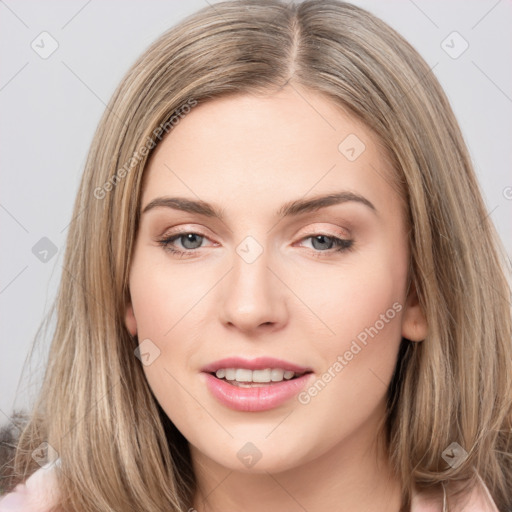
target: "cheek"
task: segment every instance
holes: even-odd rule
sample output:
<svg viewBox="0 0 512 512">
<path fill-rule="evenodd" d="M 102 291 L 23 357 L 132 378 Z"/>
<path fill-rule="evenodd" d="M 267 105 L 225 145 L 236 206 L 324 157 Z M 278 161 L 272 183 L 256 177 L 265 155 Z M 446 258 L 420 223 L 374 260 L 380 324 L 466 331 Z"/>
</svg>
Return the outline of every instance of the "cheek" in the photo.
<svg viewBox="0 0 512 512">
<path fill-rule="evenodd" d="M 392 250 L 383 250 L 369 258 L 359 258 L 339 271 L 331 272 L 328 279 L 312 276 L 299 293 L 308 294 L 306 302 L 317 315 L 310 324 L 312 345 L 323 365 L 315 386 L 304 395 L 304 403 L 313 399 L 321 409 L 328 410 L 328 404 L 336 403 L 357 410 L 370 410 L 384 395 L 392 376 L 401 339 L 401 320 L 404 308 L 405 297 L 404 293 L 407 277 L 406 252 L 396 252 Z M 313 324 L 316 333 L 313 337 Z M 316 281 L 317 287 L 311 286 Z"/>
<path fill-rule="evenodd" d="M 347 264 L 301 273 L 303 277 L 295 279 L 293 283 L 294 292 L 300 297 L 309 308 L 312 314 L 306 314 L 303 318 L 310 318 L 310 329 L 315 328 L 317 335 L 313 338 L 325 346 L 325 353 L 331 355 L 336 351 L 342 350 L 358 337 L 364 342 L 366 329 L 376 325 L 380 339 L 400 339 L 400 324 L 401 312 L 405 300 L 404 293 L 407 275 L 404 255 L 381 251 L 373 257 L 355 255 Z"/>
<path fill-rule="evenodd" d="M 354 412 L 353 421 L 364 421 L 364 415 L 375 408 L 384 398 L 395 368 L 398 351 L 401 341 L 401 320 L 404 309 L 407 274 L 407 251 L 405 242 L 380 246 L 379 250 L 360 258 L 345 272 L 326 283 L 331 301 L 323 302 L 322 317 L 335 333 L 325 338 L 319 349 L 324 357 L 325 367 L 315 388 L 304 396 L 304 402 L 314 398 L 316 411 L 327 411 L 329 404 L 338 404 L 341 409 Z"/>
<path fill-rule="evenodd" d="M 178 271 L 178 267 L 170 264 L 165 257 L 150 258 L 145 254 L 135 259 L 130 280 L 130 289 L 133 307 L 136 318 L 139 343 L 146 343 L 152 355 L 151 363 L 144 365 L 143 369 L 150 387 L 162 407 L 176 424 L 181 425 L 181 417 L 188 422 L 199 421 L 204 410 L 190 397 L 186 382 L 192 370 L 190 366 L 191 358 L 199 349 L 203 324 L 198 318 L 205 303 L 203 299 L 214 284 L 214 279 L 204 276 L 191 280 L 190 272 Z"/>
<path fill-rule="evenodd" d="M 398 287 L 389 273 L 369 273 L 330 283 L 333 300 L 324 304 L 320 312 L 321 318 L 335 333 L 325 330 L 324 336 L 315 336 L 314 346 L 318 360 L 323 361 L 323 366 L 298 398 L 301 406 L 295 418 L 303 417 L 303 427 L 306 431 L 312 417 L 322 431 L 321 446 L 327 450 L 340 439 L 349 438 L 353 433 L 368 430 L 368 436 L 373 436 L 371 429 L 375 428 L 380 418 L 384 413 L 387 390 L 395 368 L 397 355 L 401 339 L 401 318 L 403 307 Z"/>
<path fill-rule="evenodd" d="M 183 269 L 169 261 L 167 255 L 156 254 L 156 257 L 143 257 L 135 261 L 130 281 L 130 287 L 132 302 L 136 316 L 139 339 L 143 336 L 153 338 L 163 344 L 175 337 L 175 331 L 185 324 L 191 324 L 190 319 L 197 311 L 198 307 L 213 285 L 215 276 L 209 276 L 205 274 L 200 276 L 192 275 L 188 268 Z"/>
</svg>

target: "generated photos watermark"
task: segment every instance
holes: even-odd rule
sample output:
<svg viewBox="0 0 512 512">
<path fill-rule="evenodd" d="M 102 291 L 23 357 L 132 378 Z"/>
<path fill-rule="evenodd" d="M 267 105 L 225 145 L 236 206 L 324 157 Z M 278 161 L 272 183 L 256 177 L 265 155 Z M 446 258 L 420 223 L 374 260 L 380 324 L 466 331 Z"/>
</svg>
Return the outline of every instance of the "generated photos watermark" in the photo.
<svg viewBox="0 0 512 512">
<path fill-rule="evenodd" d="M 364 349 L 368 345 L 369 338 L 373 339 L 403 308 L 402 304 L 395 302 L 386 312 L 380 315 L 373 325 L 364 329 L 352 340 L 349 348 L 342 355 L 338 355 L 336 359 L 322 375 L 318 378 L 305 390 L 298 394 L 298 400 L 301 404 L 306 405 L 316 396 Z"/>
<path fill-rule="evenodd" d="M 148 137 L 145 143 L 137 150 L 133 154 L 123 166 L 101 186 L 95 188 L 93 193 L 95 198 L 100 200 L 105 198 L 106 194 L 114 189 L 117 184 L 129 174 L 131 170 L 139 164 L 157 144 L 162 138 L 165 132 L 165 135 L 176 126 L 198 103 L 195 99 L 190 99 L 174 111 L 172 116 L 153 131 L 152 137 Z"/>
</svg>

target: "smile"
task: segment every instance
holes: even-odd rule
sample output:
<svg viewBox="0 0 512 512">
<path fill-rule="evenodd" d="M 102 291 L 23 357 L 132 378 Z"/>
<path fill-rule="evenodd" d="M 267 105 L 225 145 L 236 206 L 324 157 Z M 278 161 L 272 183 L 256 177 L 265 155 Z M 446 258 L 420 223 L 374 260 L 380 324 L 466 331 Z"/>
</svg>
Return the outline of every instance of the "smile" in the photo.
<svg viewBox="0 0 512 512">
<path fill-rule="evenodd" d="M 221 404 L 233 410 L 245 412 L 259 412 L 273 409 L 278 407 L 297 395 L 305 386 L 307 382 L 313 374 L 311 369 L 283 361 L 271 358 L 262 358 L 247 360 L 236 358 L 227 358 L 204 367 L 201 374 L 210 393 Z"/>
</svg>

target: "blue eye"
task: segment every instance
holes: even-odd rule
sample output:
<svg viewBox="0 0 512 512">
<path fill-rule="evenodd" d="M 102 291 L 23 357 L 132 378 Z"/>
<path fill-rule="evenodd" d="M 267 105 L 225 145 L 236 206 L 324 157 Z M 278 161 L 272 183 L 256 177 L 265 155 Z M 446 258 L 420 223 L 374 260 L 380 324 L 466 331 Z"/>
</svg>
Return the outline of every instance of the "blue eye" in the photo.
<svg viewBox="0 0 512 512">
<path fill-rule="evenodd" d="M 348 249 L 352 247 L 353 241 L 346 239 L 342 239 L 337 237 L 322 234 L 318 235 L 314 235 L 306 237 L 301 240 L 311 239 L 313 248 L 317 249 L 321 252 L 325 252 L 333 250 L 338 251 L 343 251 Z M 326 244 L 329 247 L 325 247 Z"/>
<path fill-rule="evenodd" d="M 189 253 L 194 251 L 200 247 L 202 241 L 205 237 L 197 233 L 190 232 L 188 233 L 183 233 L 179 234 L 159 240 L 158 243 L 167 251 L 173 254 L 183 256 Z M 173 245 L 176 240 L 180 240 L 183 242 L 182 245 L 186 250 L 182 250 L 174 248 Z"/>
<path fill-rule="evenodd" d="M 165 251 L 181 258 L 193 256 L 201 246 L 206 237 L 198 233 L 192 232 L 185 232 L 158 240 L 159 245 L 163 247 Z M 310 239 L 312 240 L 313 254 L 317 257 L 321 257 L 326 256 L 335 252 L 343 252 L 351 249 L 353 245 L 353 240 L 344 239 L 324 234 L 306 236 L 300 240 L 303 241 Z M 175 247 L 175 242 L 179 240 L 184 250 Z"/>
</svg>

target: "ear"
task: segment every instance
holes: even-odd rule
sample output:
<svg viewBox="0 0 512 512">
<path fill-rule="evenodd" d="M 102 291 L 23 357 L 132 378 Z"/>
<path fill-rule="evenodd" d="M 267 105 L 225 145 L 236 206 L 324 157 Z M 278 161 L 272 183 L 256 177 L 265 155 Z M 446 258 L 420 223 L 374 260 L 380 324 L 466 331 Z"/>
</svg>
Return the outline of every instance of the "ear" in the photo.
<svg viewBox="0 0 512 512">
<path fill-rule="evenodd" d="M 128 304 L 126 308 L 125 315 L 125 324 L 129 332 L 134 337 L 137 333 L 137 325 L 132 305 L 130 301 Z"/>
<path fill-rule="evenodd" d="M 415 286 L 412 281 L 406 301 L 405 310 L 402 319 L 402 337 L 415 342 L 423 341 L 427 337 L 428 331 L 428 326 L 424 312 L 419 302 Z"/>
</svg>

